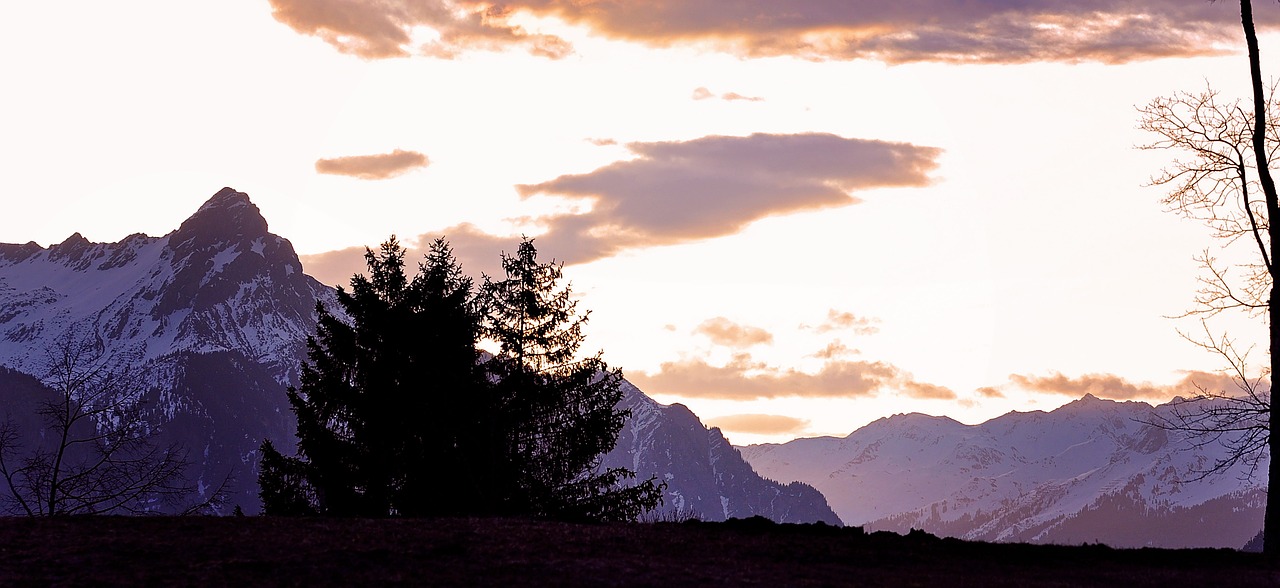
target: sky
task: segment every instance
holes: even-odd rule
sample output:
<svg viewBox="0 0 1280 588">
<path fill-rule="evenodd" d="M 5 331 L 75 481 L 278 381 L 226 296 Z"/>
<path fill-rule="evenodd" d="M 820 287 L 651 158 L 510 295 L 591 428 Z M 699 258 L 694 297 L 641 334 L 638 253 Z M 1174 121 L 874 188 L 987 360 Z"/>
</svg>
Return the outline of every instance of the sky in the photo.
<svg viewBox="0 0 1280 588">
<path fill-rule="evenodd" d="M 516 0 L 498 6 L 470 0 L 226 0 L 208 3 L 138 0 L 127 2 L 9 2 L 0 12 L 0 175 L 5 180 L 0 242 L 55 244 L 77 231 L 95 242 L 115 242 L 134 232 L 165 235 L 224 185 L 248 193 L 276 233 L 291 240 L 310 274 L 337 285 L 362 268 L 361 252 L 395 234 L 414 251 L 436 235 L 449 239 L 468 273 L 497 275 L 499 251 L 513 252 L 521 235 L 533 236 L 542 258 L 560 260 L 582 308 L 591 310 L 586 343 L 658 402 L 683 403 L 738 444 L 847 433 L 880 417 L 918 411 L 974 424 L 1013 410 L 1049 410 L 1084 395 L 1159 403 L 1202 386 L 1229 387 L 1221 360 L 1180 336 L 1206 333 L 1197 320 L 1171 318 L 1191 309 L 1200 271 L 1193 256 L 1220 245 L 1205 228 L 1163 208 L 1164 189 L 1147 185 L 1176 154 L 1135 148 L 1156 139 L 1138 128 L 1139 108 L 1158 96 L 1213 87 L 1229 98 L 1249 95 L 1238 4 L 1197 0 L 983 1 L 772 0 L 615 2 Z M 1280 70 L 1280 5 L 1256 5 L 1265 75 Z M 1265 324 L 1249 317 L 1223 316 L 1207 332 L 1228 334 L 1265 361 Z"/>
</svg>

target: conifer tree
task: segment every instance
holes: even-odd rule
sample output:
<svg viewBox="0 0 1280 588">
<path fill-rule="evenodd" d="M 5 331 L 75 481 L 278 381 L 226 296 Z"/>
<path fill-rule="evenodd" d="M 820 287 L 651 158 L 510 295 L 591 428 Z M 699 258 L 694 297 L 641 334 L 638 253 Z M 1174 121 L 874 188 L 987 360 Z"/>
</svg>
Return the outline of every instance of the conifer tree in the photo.
<svg viewBox="0 0 1280 588">
<path fill-rule="evenodd" d="M 486 480 L 471 474 L 475 461 L 469 453 L 477 448 L 475 426 L 485 408 L 488 385 L 477 364 L 478 314 L 472 303 L 471 280 L 462 274 L 446 241 L 436 240 L 412 281 L 404 273 L 404 250 L 393 237 L 376 252 L 366 250 L 369 276 L 353 276 L 349 293 L 340 287 L 336 295 L 346 317 L 340 318 L 318 304 L 317 336 L 308 338 L 309 360 L 303 367 L 300 387 L 287 392 L 298 422 L 298 457 L 285 457 L 265 442 L 262 448 L 264 457 L 259 477 L 264 509 L 268 514 L 302 514 L 307 512 L 343 516 L 422 515 L 479 510 Z"/>
<path fill-rule="evenodd" d="M 525 238 L 514 256 L 503 255 L 504 280 L 495 281 L 486 276 L 481 290 L 486 336 L 500 345 L 500 351 L 485 363 L 496 386 L 497 418 L 505 431 L 502 462 L 510 469 L 504 495 L 514 509 L 539 516 L 592 520 L 631 520 L 660 503 L 662 487 L 653 479 L 626 487 L 622 481 L 634 478 L 634 473 L 621 467 L 600 471 L 601 457 L 612 449 L 629 412 L 616 407 L 621 398 L 621 370 L 609 368 L 599 354 L 577 359 L 589 313 L 578 314 L 569 287 L 560 288 L 561 265 L 539 262 L 532 240 Z"/>
</svg>

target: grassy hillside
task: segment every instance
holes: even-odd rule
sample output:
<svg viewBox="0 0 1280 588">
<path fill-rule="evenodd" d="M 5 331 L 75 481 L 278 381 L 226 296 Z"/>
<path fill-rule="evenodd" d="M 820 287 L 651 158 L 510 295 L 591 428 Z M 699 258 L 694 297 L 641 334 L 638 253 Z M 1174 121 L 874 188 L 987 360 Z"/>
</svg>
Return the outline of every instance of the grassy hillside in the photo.
<svg viewBox="0 0 1280 588">
<path fill-rule="evenodd" d="M 510 519 L 348 520 L 256 518 L 89 518 L 56 520 L 0 519 L 0 585 L 373 585 L 377 584 L 619 586 L 688 585 L 818 586 L 835 585 L 884 586 L 1171 586 L 1175 585 L 1280 586 L 1280 567 L 1264 565 L 1259 555 L 1226 550 L 1114 550 L 1100 545 L 1079 547 L 968 543 L 917 533 L 905 536 L 820 526 L 782 526 L 753 522 L 618 525 L 582 525 Z"/>
</svg>

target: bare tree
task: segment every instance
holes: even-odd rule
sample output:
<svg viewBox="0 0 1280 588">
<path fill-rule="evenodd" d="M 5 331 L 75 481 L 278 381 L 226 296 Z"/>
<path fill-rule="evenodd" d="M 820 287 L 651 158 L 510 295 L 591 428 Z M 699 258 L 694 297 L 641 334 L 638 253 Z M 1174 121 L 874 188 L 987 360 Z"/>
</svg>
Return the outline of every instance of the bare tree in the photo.
<svg viewBox="0 0 1280 588">
<path fill-rule="evenodd" d="M 1193 450 L 1216 445 L 1224 446 L 1226 453 L 1207 466 L 1194 470 L 1190 481 L 1198 481 L 1243 465 L 1245 477 L 1254 477 L 1268 453 L 1270 398 L 1269 382 L 1263 374 L 1249 374 L 1248 351 L 1239 351 L 1232 340 L 1223 335 L 1215 337 L 1206 326 L 1204 339 L 1187 339 L 1224 359 L 1233 384 L 1233 390 L 1216 389 L 1199 383 L 1193 383 L 1196 389 L 1192 398 L 1178 398 L 1167 415 L 1155 413 L 1147 423 L 1168 430 L 1184 434 Z"/>
<path fill-rule="evenodd" d="M 155 429 L 146 421 L 135 380 L 125 366 L 113 365 L 98 342 L 66 335 L 47 353 L 43 396 L 31 403 L 41 425 L 20 426 L 11 412 L 0 427 L 0 473 L 8 493 L 4 505 L 10 513 L 32 516 L 61 516 L 95 514 L 137 514 L 151 512 L 196 512 L 212 507 L 222 496 L 221 486 L 201 503 L 185 506 L 181 505 L 194 491 L 183 475 L 189 463 L 184 449 L 179 445 L 158 446 Z"/>
<path fill-rule="evenodd" d="M 1141 127 L 1161 137 L 1145 149 L 1172 149 L 1190 155 L 1188 160 L 1177 160 L 1151 183 L 1171 189 L 1164 204 L 1185 217 L 1205 222 L 1223 242 L 1224 249 L 1245 241 L 1253 252 L 1252 262 L 1222 263 L 1207 250 L 1198 259 L 1205 271 L 1193 310 L 1186 314 L 1204 320 L 1227 310 L 1240 310 L 1267 321 L 1269 340 L 1269 362 L 1259 375 L 1250 377 L 1245 353 L 1238 353 L 1228 336 L 1213 337 L 1206 325 L 1207 339 L 1196 342 L 1226 359 L 1239 389 L 1232 392 L 1200 387 L 1194 399 L 1176 406 L 1173 417 L 1155 424 L 1189 433 L 1197 444 L 1222 443 L 1228 450 L 1228 458 L 1216 462 L 1203 476 L 1245 462 L 1254 473 L 1265 456 L 1275 456 L 1271 432 L 1277 417 L 1270 409 L 1270 387 L 1261 385 L 1280 369 L 1280 305 L 1274 303 L 1277 272 L 1275 244 L 1280 238 L 1280 226 L 1269 223 L 1278 213 L 1277 191 L 1269 166 L 1280 144 L 1276 126 L 1275 87 L 1263 84 L 1251 0 L 1240 0 L 1241 18 L 1251 75 L 1252 109 L 1235 100 L 1224 101 L 1211 88 L 1199 94 L 1180 93 L 1170 98 L 1158 98 L 1142 109 Z M 1280 484 L 1269 484 L 1263 536 L 1280 538 Z M 1280 541 L 1263 542 L 1268 559 L 1280 559 Z M 1275 459 L 1269 459 L 1268 481 L 1280 481 L 1280 467 Z"/>
</svg>

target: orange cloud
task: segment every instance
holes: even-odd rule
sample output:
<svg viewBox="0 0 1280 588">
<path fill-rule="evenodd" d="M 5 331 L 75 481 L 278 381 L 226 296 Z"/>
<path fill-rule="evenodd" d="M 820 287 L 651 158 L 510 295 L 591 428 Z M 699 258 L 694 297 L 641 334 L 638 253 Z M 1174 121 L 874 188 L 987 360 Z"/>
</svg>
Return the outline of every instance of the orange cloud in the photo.
<svg viewBox="0 0 1280 588">
<path fill-rule="evenodd" d="M 469 50 L 498 51 L 513 47 L 521 48 L 532 54 L 552 58 L 562 58 L 572 53 L 570 44 L 556 36 L 532 33 L 509 23 L 512 10 L 482 2 L 439 0 L 270 0 L 275 19 L 300 33 L 318 37 L 342 52 L 368 59 L 404 57 L 414 54 L 447 59 Z M 437 39 L 415 45 L 413 34 L 421 28 L 436 32 Z"/>
<path fill-rule="evenodd" d="M 802 433 L 811 421 L 782 415 L 758 414 L 737 414 L 718 417 L 707 420 L 707 425 L 729 431 L 744 433 L 768 435 Z"/>
<path fill-rule="evenodd" d="M 822 349 L 812 355 L 812 357 L 829 360 L 852 355 L 856 355 L 860 353 L 858 350 L 849 347 L 839 340 L 834 340 Z"/>
<path fill-rule="evenodd" d="M 957 396 L 955 392 L 943 386 L 920 382 L 912 381 L 906 381 L 901 384 L 903 394 L 913 398 L 943 400 L 955 400 Z"/>
<path fill-rule="evenodd" d="M 697 326 L 693 332 L 708 337 L 714 344 L 736 348 L 744 348 L 756 345 L 773 343 L 773 335 L 766 330 L 756 327 L 740 325 L 731 321 L 724 317 L 716 317 L 707 320 Z"/>
<path fill-rule="evenodd" d="M 982 387 L 975 390 L 976 395 L 987 398 L 1006 398 L 1005 394 L 997 388 L 993 387 Z"/>
<path fill-rule="evenodd" d="M 367 274 L 366 266 L 363 255 L 366 249 L 362 246 L 314 254 L 299 254 L 299 258 L 302 264 L 304 273 L 329 286 L 347 285 L 352 276 L 358 274 Z M 414 258 L 420 257 L 415 254 Z"/>
<path fill-rule="evenodd" d="M 1010 375 L 1009 379 L 1012 384 L 1027 391 L 1050 394 L 1058 394 L 1076 397 L 1092 394 L 1097 397 L 1118 400 L 1145 400 L 1163 402 L 1177 396 L 1193 396 L 1205 391 L 1220 394 L 1234 395 L 1241 392 L 1239 382 L 1227 374 L 1192 371 L 1176 384 L 1163 386 L 1146 383 L 1134 383 L 1114 374 L 1088 374 L 1073 378 L 1057 373 L 1047 376 Z M 1270 386 L 1264 380 L 1262 387 Z"/>
<path fill-rule="evenodd" d="M 715 366 L 699 358 L 662 363 L 658 372 L 651 374 L 643 372 L 628 372 L 627 378 L 640 388 L 656 393 L 692 398 L 713 398 L 743 400 L 783 397 L 858 397 L 874 395 L 899 374 L 897 369 L 885 363 L 837 361 L 827 363 L 819 373 L 811 374 L 792 369 L 777 369 L 755 361 L 747 354 L 738 354 L 725 366 Z"/>
<path fill-rule="evenodd" d="M 901 0 L 890 2 L 867 0 L 741 0 L 711 4 L 681 0 L 657 0 L 646 2 L 583 2 L 579 0 L 509 0 L 496 4 L 489 0 L 270 0 L 275 18 L 300 33 L 319 37 L 341 51 L 367 58 L 401 57 L 413 54 L 450 58 L 464 51 L 518 49 L 557 59 L 571 53 L 573 48 L 560 37 L 527 31 L 511 22 L 518 12 L 557 18 L 602 37 L 661 47 L 684 44 L 707 47 L 745 57 L 790 56 L 815 60 L 871 59 L 889 63 L 917 62 L 1008 63 L 1036 61 L 1091 61 L 1114 63 L 1166 57 L 1220 54 L 1240 45 L 1239 14 L 1230 3 L 1170 2 L 1159 0 L 1094 0 L 1076 3 L 1056 0 L 991 0 L 977 3 L 948 0 Z M 1275 11 L 1257 10 L 1254 18 L 1262 29 L 1273 28 L 1280 20 Z M 419 43 L 413 39 L 419 31 L 434 31 L 430 41 Z"/>
<path fill-rule="evenodd" d="M 712 398 L 734 400 L 747 400 L 784 397 L 851 398 L 874 396 L 884 392 L 894 392 L 911 397 L 927 399 L 953 399 L 956 395 L 946 388 L 914 381 L 910 375 L 891 365 L 882 362 L 838 360 L 827 361 L 818 373 L 809 373 L 789 368 L 781 369 L 756 361 L 748 353 L 738 353 L 724 366 L 711 365 L 705 359 L 694 358 L 662 363 L 654 374 L 641 371 L 628 372 L 627 378 L 639 387 L 653 393 L 666 394 L 688 398 Z"/>
<path fill-rule="evenodd" d="M 802 324 L 800 328 L 811 329 L 818 333 L 825 333 L 840 330 L 846 330 L 858 335 L 869 335 L 877 333 L 879 329 L 875 325 L 879 323 L 879 319 L 859 317 L 849 312 L 845 312 L 829 309 L 827 318 L 823 323 L 813 327 Z"/>
<path fill-rule="evenodd" d="M 728 92 L 720 95 L 719 98 L 725 101 L 748 101 L 755 102 L 764 101 L 763 97 L 751 97 L 742 95 L 735 92 Z M 705 87 L 698 87 L 693 91 L 692 100 L 704 100 L 718 97 Z"/>
<path fill-rule="evenodd" d="M 745 96 L 732 91 L 721 95 L 721 99 L 727 101 L 746 101 L 757 102 L 764 101 L 763 97 Z"/>
<path fill-rule="evenodd" d="M 317 160 L 315 166 L 317 173 L 348 176 L 368 180 L 376 180 L 392 178 L 416 169 L 428 166 L 429 162 L 426 156 L 417 152 L 397 149 L 390 153 L 373 155 L 351 156 Z"/>
</svg>

